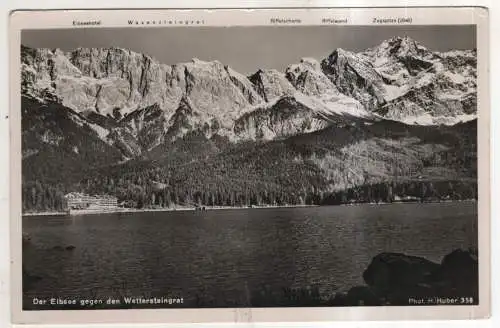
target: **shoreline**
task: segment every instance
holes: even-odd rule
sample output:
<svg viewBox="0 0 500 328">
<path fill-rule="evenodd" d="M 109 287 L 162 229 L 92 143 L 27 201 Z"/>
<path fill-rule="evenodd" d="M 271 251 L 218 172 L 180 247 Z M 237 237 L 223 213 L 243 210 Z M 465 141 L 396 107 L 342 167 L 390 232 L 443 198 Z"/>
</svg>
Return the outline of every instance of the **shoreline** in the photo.
<svg viewBox="0 0 500 328">
<path fill-rule="evenodd" d="M 285 208 L 323 207 L 330 206 L 348 206 L 371 205 L 411 204 L 420 204 L 443 203 L 478 202 L 474 199 L 466 199 L 462 200 L 453 200 L 431 201 L 426 201 L 422 202 L 414 200 L 410 201 L 382 202 L 376 203 L 348 203 L 333 205 L 280 205 L 240 206 L 202 206 L 205 210 L 200 210 L 200 208 L 192 207 L 153 208 L 144 208 L 140 209 L 128 208 L 98 209 L 75 210 L 70 213 L 66 212 L 48 211 L 50 212 L 34 212 L 22 213 L 22 217 L 39 216 L 73 216 L 97 214 L 132 213 L 155 212 L 176 212 L 195 211 L 224 210 L 260 209 Z"/>
<path fill-rule="evenodd" d="M 413 200 L 408 200 L 388 202 L 363 202 L 355 203 L 357 202 L 349 203 L 344 203 L 333 205 L 322 205 L 325 206 L 346 206 L 369 205 L 381 205 L 402 204 L 425 204 L 448 203 L 455 203 L 472 202 L 474 203 L 478 201 L 477 199 L 469 199 L 453 200 L 449 200 L 427 201 L 423 201 L 417 200 L 411 199 Z"/>
<path fill-rule="evenodd" d="M 195 207 L 183 207 L 161 208 L 144 208 L 140 209 L 128 208 L 99 209 L 81 210 L 77 210 L 70 212 L 35 212 L 23 213 L 22 216 L 72 216 L 96 214 L 132 213 L 155 212 L 176 212 L 195 211 L 224 210 L 258 209 L 283 208 L 293 208 L 314 207 L 318 207 L 321 205 L 267 205 L 265 206 L 251 206 L 253 207 L 245 206 L 202 206 L 206 210 L 201 210 Z"/>
<path fill-rule="evenodd" d="M 22 213 L 22 216 L 60 216 L 66 215 L 69 213 L 65 212 L 58 212 L 52 211 L 50 212 L 32 212 Z"/>
</svg>

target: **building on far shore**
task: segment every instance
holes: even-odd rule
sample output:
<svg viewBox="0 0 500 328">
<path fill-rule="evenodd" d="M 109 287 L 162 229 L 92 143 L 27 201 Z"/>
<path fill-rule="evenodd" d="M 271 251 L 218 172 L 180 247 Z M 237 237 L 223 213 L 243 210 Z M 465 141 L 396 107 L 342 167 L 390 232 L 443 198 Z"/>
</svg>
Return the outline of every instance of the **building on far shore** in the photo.
<svg viewBox="0 0 500 328">
<path fill-rule="evenodd" d="M 81 193 L 76 192 L 72 192 L 65 195 L 66 205 L 68 210 L 89 209 L 103 209 L 114 208 L 118 207 L 118 201 L 115 196 L 105 195 L 89 195 Z"/>
</svg>

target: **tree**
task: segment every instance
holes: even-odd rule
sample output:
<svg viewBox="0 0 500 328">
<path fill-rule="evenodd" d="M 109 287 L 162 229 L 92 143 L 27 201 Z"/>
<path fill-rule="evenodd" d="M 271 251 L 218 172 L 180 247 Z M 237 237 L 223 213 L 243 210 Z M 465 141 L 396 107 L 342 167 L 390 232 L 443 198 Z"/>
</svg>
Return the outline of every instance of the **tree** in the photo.
<svg viewBox="0 0 500 328">
<path fill-rule="evenodd" d="M 392 202 L 394 201 L 393 188 L 392 184 L 388 184 L 387 187 L 387 195 L 386 202 Z"/>
<path fill-rule="evenodd" d="M 165 195 L 164 198 L 165 199 L 164 204 L 167 207 L 171 207 L 172 203 L 172 197 L 170 191 L 171 190 L 165 189 L 164 192 Z"/>
</svg>

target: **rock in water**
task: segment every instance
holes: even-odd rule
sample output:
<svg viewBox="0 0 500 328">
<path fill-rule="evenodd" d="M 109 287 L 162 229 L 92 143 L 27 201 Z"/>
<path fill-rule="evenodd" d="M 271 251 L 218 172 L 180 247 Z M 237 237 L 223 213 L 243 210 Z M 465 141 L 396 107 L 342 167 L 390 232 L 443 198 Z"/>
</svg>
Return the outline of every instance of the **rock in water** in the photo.
<svg viewBox="0 0 500 328">
<path fill-rule="evenodd" d="M 374 258 L 363 274 L 363 278 L 368 285 L 377 289 L 383 292 L 395 291 L 412 286 L 415 286 L 420 283 L 428 281 L 431 275 L 439 268 L 440 265 L 420 257 L 406 255 L 399 253 L 381 253 Z"/>
<path fill-rule="evenodd" d="M 444 257 L 440 265 L 420 257 L 410 256 L 398 253 L 383 253 L 375 256 L 363 275 L 364 280 L 369 286 L 364 288 L 354 287 L 348 292 L 347 303 L 354 305 L 366 304 L 377 299 L 381 304 L 400 305 L 408 305 L 409 298 L 448 297 L 464 297 L 478 302 L 478 267 L 477 252 L 473 250 L 466 251 L 458 249 Z M 370 298 L 373 293 L 374 299 Z"/>
<path fill-rule="evenodd" d="M 447 290 L 444 290 L 447 296 L 475 297 L 477 300 L 478 290 L 478 262 L 477 251 L 473 250 L 465 250 L 457 249 L 443 258 L 441 265 L 434 275 L 433 279 L 438 282 L 446 282 L 448 286 Z"/>
</svg>

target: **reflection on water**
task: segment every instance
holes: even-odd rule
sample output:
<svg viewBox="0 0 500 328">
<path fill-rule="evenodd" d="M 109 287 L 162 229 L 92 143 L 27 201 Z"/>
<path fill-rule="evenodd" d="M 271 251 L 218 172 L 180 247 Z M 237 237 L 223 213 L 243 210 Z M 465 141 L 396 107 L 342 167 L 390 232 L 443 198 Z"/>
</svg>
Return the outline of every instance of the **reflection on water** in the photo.
<svg viewBox="0 0 500 328">
<path fill-rule="evenodd" d="M 363 283 L 362 274 L 373 256 L 381 252 L 399 252 L 424 257 L 437 262 L 453 249 L 477 246 L 477 204 L 464 202 L 460 203 L 371 205 L 300 208 L 230 210 L 217 210 L 202 212 L 161 212 L 109 214 L 68 217 L 23 217 L 23 231 L 31 235 L 31 244 L 24 249 L 24 264 L 26 269 L 42 278 L 24 292 L 24 306 L 30 308 L 32 297 L 56 297 L 101 298 L 127 296 L 183 296 L 185 306 L 248 306 L 259 293 L 283 292 L 292 288 L 311 288 L 324 297 Z M 75 245 L 73 250 L 63 249 L 69 245 Z"/>
</svg>

